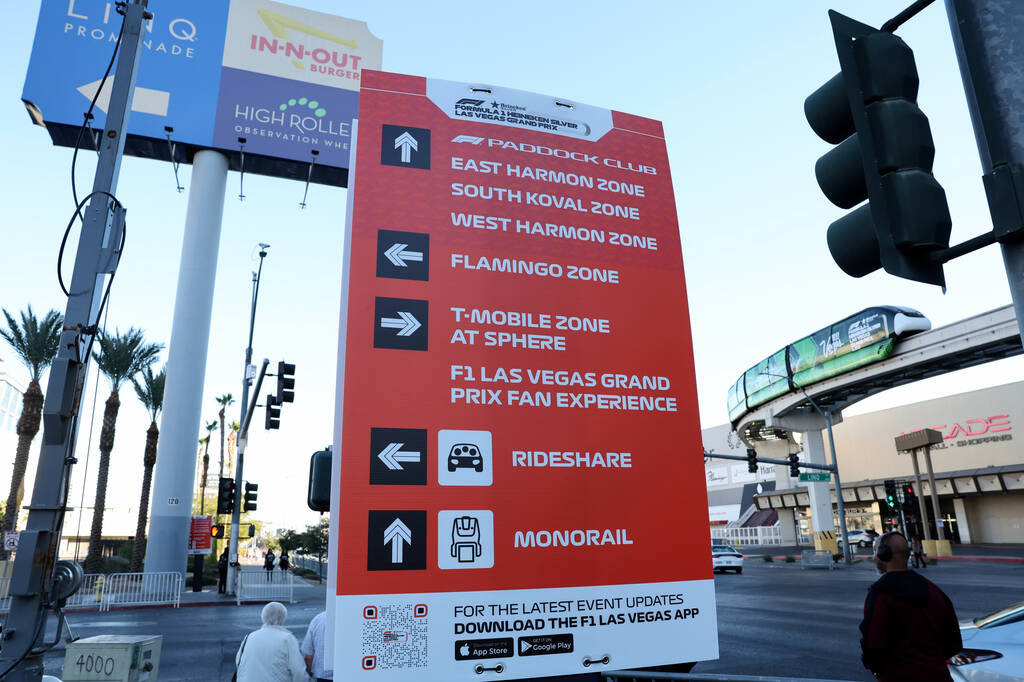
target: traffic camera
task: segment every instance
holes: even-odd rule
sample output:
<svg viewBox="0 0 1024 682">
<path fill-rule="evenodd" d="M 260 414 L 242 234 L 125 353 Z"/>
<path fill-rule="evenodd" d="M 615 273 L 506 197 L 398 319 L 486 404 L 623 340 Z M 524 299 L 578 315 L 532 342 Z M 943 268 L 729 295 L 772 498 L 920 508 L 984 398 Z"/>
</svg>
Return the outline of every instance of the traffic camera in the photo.
<svg viewBox="0 0 1024 682">
<path fill-rule="evenodd" d="M 277 386 L 276 399 L 279 404 L 294 402 L 294 393 L 295 381 L 294 377 L 295 371 L 295 364 L 287 363 L 281 360 L 277 367 Z"/>
<path fill-rule="evenodd" d="M 944 190 L 931 173 L 935 150 L 927 117 L 916 105 L 919 81 L 912 50 L 899 37 L 829 11 L 841 71 L 805 100 L 805 116 L 816 135 L 836 146 L 815 163 L 815 176 L 825 196 L 840 208 L 853 208 L 867 199 L 866 203 L 831 224 L 826 237 L 833 259 L 848 276 L 861 277 L 882 268 L 898 277 L 944 286 L 943 267 L 935 252 L 948 248 L 951 229 L 951 220 Z"/>
<path fill-rule="evenodd" d="M 257 508 L 257 498 L 258 484 L 249 482 L 245 483 L 244 501 L 242 510 L 245 512 L 255 511 Z"/>
<path fill-rule="evenodd" d="M 280 423 L 280 414 L 281 412 L 280 403 L 273 394 L 268 394 L 266 398 L 265 430 L 279 429 Z"/>
<path fill-rule="evenodd" d="M 217 514 L 232 514 L 234 509 L 235 501 L 235 483 L 234 479 L 226 477 L 220 477 L 219 482 L 217 508 Z"/>
</svg>

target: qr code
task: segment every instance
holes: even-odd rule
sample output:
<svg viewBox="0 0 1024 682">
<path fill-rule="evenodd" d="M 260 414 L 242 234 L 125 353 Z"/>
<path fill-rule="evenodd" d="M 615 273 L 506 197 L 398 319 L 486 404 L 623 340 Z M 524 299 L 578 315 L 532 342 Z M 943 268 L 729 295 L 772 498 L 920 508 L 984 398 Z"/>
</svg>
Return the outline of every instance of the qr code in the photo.
<svg viewBox="0 0 1024 682">
<path fill-rule="evenodd" d="M 428 663 L 427 654 L 427 638 L 428 610 L 426 604 L 381 605 L 364 605 L 363 614 L 362 645 L 362 666 L 363 670 L 425 667 Z"/>
</svg>

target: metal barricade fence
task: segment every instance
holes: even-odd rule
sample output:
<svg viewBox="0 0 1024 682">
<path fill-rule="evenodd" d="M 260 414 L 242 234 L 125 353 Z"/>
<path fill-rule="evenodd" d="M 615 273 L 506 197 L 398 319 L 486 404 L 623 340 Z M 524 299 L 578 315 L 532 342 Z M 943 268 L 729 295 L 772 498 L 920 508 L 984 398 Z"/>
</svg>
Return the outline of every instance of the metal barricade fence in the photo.
<svg viewBox="0 0 1024 682">
<path fill-rule="evenodd" d="M 278 601 L 290 603 L 294 603 L 294 577 L 291 572 L 277 571 L 279 570 L 269 571 L 261 570 L 242 570 L 237 574 L 236 593 L 236 605 L 244 601 Z"/>
<path fill-rule="evenodd" d="M 136 605 L 158 605 L 162 604 L 173 605 L 176 609 L 180 604 L 182 585 L 182 575 L 177 572 L 154 572 L 150 573 L 118 573 L 107 576 L 104 582 L 101 610 L 106 611 L 113 606 Z"/>
<path fill-rule="evenodd" d="M 107 576 L 100 574 L 85 574 L 81 587 L 72 595 L 67 600 L 65 608 L 77 609 L 100 608 L 103 600 L 104 590 Z"/>
</svg>

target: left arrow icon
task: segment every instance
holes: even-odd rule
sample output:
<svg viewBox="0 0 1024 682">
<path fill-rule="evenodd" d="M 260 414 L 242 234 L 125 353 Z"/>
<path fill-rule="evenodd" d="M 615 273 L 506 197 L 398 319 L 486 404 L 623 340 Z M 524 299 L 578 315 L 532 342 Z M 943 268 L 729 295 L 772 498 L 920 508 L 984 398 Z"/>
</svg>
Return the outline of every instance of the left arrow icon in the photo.
<svg viewBox="0 0 1024 682">
<path fill-rule="evenodd" d="M 380 461 L 389 469 L 394 471 L 403 470 L 402 462 L 416 463 L 420 462 L 421 453 L 416 451 L 402 451 L 403 443 L 399 443 L 391 442 L 377 456 Z"/>
<path fill-rule="evenodd" d="M 408 245 L 403 243 L 396 243 L 384 252 L 385 257 L 394 265 L 400 267 L 408 267 L 407 261 L 423 262 L 423 253 L 419 251 L 407 251 Z"/>
<path fill-rule="evenodd" d="M 385 328 L 398 329 L 397 335 L 403 337 L 409 337 L 421 327 L 421 323 L 410 313 L 403 311 L 398 311 L 399 318 L 382 317 L 380 321 L 380 327 Z"/>
<path fill-rule="evenodd" d="M 399 518 L 395 518 L 393 522 L 388 526 L 384 533 L 384 545 L 391 544 L 391 562 L 400 564 L 403 560 L 403 555 L 404 543 L 412 546 L 412 532 Z"/>
<path fill-rule="evenodd" d="M 164 116 L 168 115 L 170 92 L 151 89 L 136 86 L 132 102 L 132 111 L 136 112 Z M 96 100 L 96 105 L 105 115 L 108 109 L 113 85 L 113 78 L 108 78 Z M 78 92 L 91 101 L 96 95 L 102 81 L 101 79 L 83 85 L 77 88 Z"/>
</svg>

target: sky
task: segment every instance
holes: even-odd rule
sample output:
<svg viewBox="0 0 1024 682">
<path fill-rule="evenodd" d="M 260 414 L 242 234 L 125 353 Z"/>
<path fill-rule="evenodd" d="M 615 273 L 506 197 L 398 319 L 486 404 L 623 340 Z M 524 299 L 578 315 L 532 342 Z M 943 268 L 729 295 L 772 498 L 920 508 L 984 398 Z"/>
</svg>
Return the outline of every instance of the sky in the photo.
<svg viewBox="0 0 1024 682">
<path fill-rule="evenodd" d="M 1011 300 L 999 251 L 993 246 L 946 265 L 947 291 L 877 273 L 853 280 L 833 264 L 825 240 L 826 227 L 843 213 L 820 194 L 812 173 L 815 160 L 830 148 L 809 129 L 803 115 L 803 99 L 839 70 L 826 11 L 831 7 L 876 27 L 904 7 L 904 2 L 671 2 L 507 3 L 302 0 L 301 6 L 365 21 L 383 44 L 383 69 L 450 80 L 487 83 L 547 94 L 663 121 L 674 183 L 687 283 L 702 426 L 726 423 L 726 391 L 744 369 L 796 339 L 871 305 L 896 304 L 919 309 L 938 327 L 1006 304 Z M 260 516 L 286 528 L 316 522 L 304 505 L 309 456 L 331 442 L 346 189 L 314 185 L 302 210 L 303 183 L 247 174 L 241 202 L 238 173 L 230 172 L 224 213 L 203 404 L 203 420 L 216 417 L 215 397 L 229 392 L 239 399 L 257 242 L 272 244 L 263 270 L 253 356 L 296 363 L 296 401 L 284 407 L 280 431 L 254 431 L 247 452 L 246 478 L 260 483 Z M 0 148 L 0 183 L 6 195 L 0 275 L 0 306 L 14 313 L 30 304 L 40 313 L 65 306 L 55 275 L 57 248 L 73 205 L 69 185 L 70 149 L 53 147 L 44 129 L 32 125 L 20 100 L 40 3 L 16 2 L 5 10 L 7 37 L 0 46 Z M 169 342 L 191 168 L 179 168 L 186 193 L 177 193 L 170 164 L 127 157 L 116 194 L 128 208 L 128 239 L 109 304 L 107 329 L 141 328 L 153 342 Z M 921 81 L 919 103 L 930 119 L 936 150 L 935 175 L 947 192 L 956 243 L 991 229 L 976 146 L 942 2 L 934 4 L 898 32 L 915 51 Z M 851 407 L 849 415 L 1023 379 L 1024 363 L 1019 357 L 895 389 Z M 107 499 L 131 504 L 138 499 L 147 416 L 131 390 L 123 391 Z M 110 385 L 93 375 L 86 394 L 85 416 L 96 402 L 92 439 L 87 418 L 80 427 L 73 496 L 93 494 L 98 423 Z M 78 183 L 89 186 L 96 157 L 88 152 L 78 160 Z M 28 380 L 6 347 L 0 349 L 6 371 Z M 104 5 L 98 0 L 75 0 L 80 7 Z M 156 10 L 171 0 L 150 0 Z"/>
</svg>

